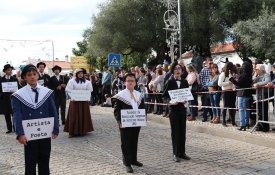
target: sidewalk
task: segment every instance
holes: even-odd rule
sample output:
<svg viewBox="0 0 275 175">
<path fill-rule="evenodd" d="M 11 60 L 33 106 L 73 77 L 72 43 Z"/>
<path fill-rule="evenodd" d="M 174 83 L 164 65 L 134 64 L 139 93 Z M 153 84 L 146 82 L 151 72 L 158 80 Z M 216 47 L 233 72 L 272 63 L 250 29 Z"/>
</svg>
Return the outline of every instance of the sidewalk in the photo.
<svg viewBox="0 0 275 175">
<path fill-rule="evenodd" d="M 209 122 L 203 122 L 201 121 L 202 117 L 198 117 L 196 121 L 187 121 L 187 130 L 189 130 L 195 132 L 204 133 L 225 138 L 228 138 L 248 143 L 255 144 L 260 146 L 264 146 L 272 148 L 275 148 L 275 131 L 271 131 L 266 133 L 262 132 L 255 131 L 251 133 L 252 128 L 248 129 L 245 131 L 240 131 L 236 129 L 239 127 L 235 127 L 228 123 L 228 127 L 223 127 L 222 124 L 214 124 Z M 148 114 L 148 120 L 167 125 L 170 125 L 169 120 L 168 118 L 163 117 L 160 115 Z M 239 118 L 236 112 L 236 123 L 239 124 L 238 122 Z M 272 129 L 273 127 L 275 127 L 270 125 Z"/>
</svg>

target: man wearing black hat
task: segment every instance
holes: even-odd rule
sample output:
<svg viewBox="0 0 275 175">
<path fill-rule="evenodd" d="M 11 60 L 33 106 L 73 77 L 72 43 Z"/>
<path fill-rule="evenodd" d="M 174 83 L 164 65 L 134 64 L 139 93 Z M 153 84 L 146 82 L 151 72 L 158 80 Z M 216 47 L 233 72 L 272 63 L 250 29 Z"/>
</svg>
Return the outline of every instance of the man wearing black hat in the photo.
<svg viewBox="0 0 275 175">
<path fill-rule="evenodd" d="M 58 113 L 59 115 L 59 106 L 61 109 L 61 115 L 62 125 L 66 124 L 65 123 L 65 118 L 66 100 L 66 96 L 65 89 L 69 79 L 64 76 L 60 75 L 60 73 L 62 70 L 62 68 L 61 67 L 56 65 L 56 66 L 53 67 L 52 70 L 53 71 L 55 75 L 52 76 L 49 81 L 49 88 L 53 90 L 54 90 L 56 107 Z"/>
<path fill-rule="evenodd" d="M 0 93 L 1 109 L 4 111 L 2 111 L 5 116 L 6 123 L 7 127 L 7 134 L 12 132 L 12 126 L 11 113 L 12 115 L 11 102 L 10 98 L 12 94 L 12 93 L 16 91 L 16 87 L 12 89 L 7 89 L 5 88 L 7 84 L 8 83 L 13 82 L 17 82 L 17 90 L 18 88 L 18 82 L 17 78 L 13 77 L 12 74 L 12 70 L 14 70 L 14 69 L 10 64 L 6 64 L 4 67 L 3 71 L 5 74 L 0 80 Z"/>
<path fill-rule="evenodd" d="M 39 75 L 38 84 L 42 86 L 48 87 L 48 85 L 50 77 L 49 75 L 44 73 L 44 72 L 46 65 L 44 62 L 39 62 L 38 64 L 37 62 L 37 67 Z"/>
</svg>

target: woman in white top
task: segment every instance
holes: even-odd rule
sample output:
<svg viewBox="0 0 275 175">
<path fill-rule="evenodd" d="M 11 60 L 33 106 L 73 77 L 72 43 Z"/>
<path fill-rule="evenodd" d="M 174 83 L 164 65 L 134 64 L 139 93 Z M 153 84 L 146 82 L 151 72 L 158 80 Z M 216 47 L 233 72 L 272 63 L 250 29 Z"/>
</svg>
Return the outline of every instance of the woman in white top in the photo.
<svg viewBox="0 0 275 175">
<path fill-rule="evenodd" d="M 188 101 L 189 105 L 193 105 L 197 106 L 198 104 L 198 96 L 196 92 L 200 89 L 198 89 L 200 83 L 199 76 L 199 75 L 193 66 L 194 65 L 188 65 L 187 68 L 188 74 L 186 78 L 187 81 L 191 90 L 192 94 L 194 98 L 194 100 Z M 189 107 L 189 108 L 191 115 L 189 113 L 187 120 L 188 118 L 188 121 L 196 120 L 196 118 L 198 115 L 198 108 L 194 107 Z"/>
<path fill-rule="evenodd" d="M 91 118 L 89 105 L 89 101 L 77 101 L 71 100 L 69 106 L 66 123 L 65 124 L 64 130 L 65 132 L 69 132 L 69 137 L 78 136 L 82 136 L 86 134 L 88 132 L 94 131 Z M 90 81 L 85 79 L 82 69 L 78 69 L 75 74 L 76 77 L 71 79 L 68 83 L 65 90 L 70 94 L 72 91 L 77 90 L 86 90 L 90 92 L 90 93 L 94 90 Z"/>
<path fill-rule="evenodd" d="M 236 72 L 236 69 L 232 62 L 227 62 L 225 65 L 224 70 L 220 75 L 219 77 L 218 84 L 222 89 L 223 91 L 223 99 L 224 107 L 227 108 L 235 108 L 236 98 L 236 91 L 233 91 L 235 88 L 234 84 L 230 81 L 229 80 L 230 78 L 235 76 Z M 233 126 L 236 126 L 235 119 L 235 113 L 236 113 L 235 109 L 229 109 L 229 118 L 227 121 L 229 122 L 231 121 Z M 222 125 L 226 127 L 226 114 L 227 109 L 223 109 L 222 113 L 223 117 Z"/>
<path fill-rule="evenodd" d="M 163 73 L 161 69 L 157 69 L 156 72 L 156 78 L 152 81 L 150 83 L 152 88 L 151 89 L 153 92 L 155 96 L 157 104 L 158 103 L 163 103 L 162 96 L 162 94 L 164 86 L 164 80 Z M 157 111 L 152 114 L 162 115 L 163 113 L 163 106 L 161 105 L 157 105 Z"/>
</svg>

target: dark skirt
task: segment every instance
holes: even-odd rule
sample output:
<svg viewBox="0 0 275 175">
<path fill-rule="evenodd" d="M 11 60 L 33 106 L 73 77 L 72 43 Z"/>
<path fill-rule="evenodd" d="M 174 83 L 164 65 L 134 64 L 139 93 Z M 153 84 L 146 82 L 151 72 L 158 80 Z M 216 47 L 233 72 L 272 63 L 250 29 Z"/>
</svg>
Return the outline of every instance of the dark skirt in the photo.
<svg viewBox="0 0 275 175">
<path fill-rule="evenodd" d="M 94 131 L 90 112 L 89 104 L 88 102 L 76 101 L 70 101 L 67 117 L 66 124 L 65 122 L 64 132 L 69 132 L 69 135 L 74 136 L 80 135 L 84 135 L 88 132 Z"/>
</svg>

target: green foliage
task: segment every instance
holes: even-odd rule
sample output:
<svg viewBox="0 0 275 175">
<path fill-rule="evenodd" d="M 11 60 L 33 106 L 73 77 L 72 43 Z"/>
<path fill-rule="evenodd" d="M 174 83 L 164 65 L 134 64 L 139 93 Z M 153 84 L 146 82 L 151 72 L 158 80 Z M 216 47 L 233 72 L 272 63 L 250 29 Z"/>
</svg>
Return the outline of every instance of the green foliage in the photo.
<svg viewBox="0 0 275 175">
<path fill-rule="evenodd" d="M 72 53 L 76 56 L 84 56 L 87 51 L 88 44 L 87 41 L 84 40 L 82 41 L 77 42 L 77 44 L 78 48 L 74 48 L 72 49 Z"/>
<path fill-rule="evenodd" d="M 164 12 L 164 7 L 160 5 L 159 1 L 137 0 L 113 0 L 108 3 L 102 6 L 99 15 L 93 18 L 93 32 L 89 38 L 90 48 L 97 56 L 106 55 L 111 52 L 120 53 L 124 55 L 130 55 L 133 53 L 139 53 L 143 54 L 147 52 L 152 49 L 159 50 L 161 45 L 166 45 L 165 40 L 165 36 L 164 25 L 162 17 Z"/>
<path fill-rule="evenodd" d="M 101 56 L 100 58 L 100 56 L 96 58 L 96 63 L 95 61 L 96 68 L 97 68 L 102 71 L 103 70 L 103 66 L 107 65 L 108 64 L 107 57 Z"/>
<path fill-rule="evenodd" d="M 142 65 L 147 63 L 148 54 L 136 53 L 134 54 L 128 55 L 124 55 L 122 58 L 121 62 L 123 67 L 124 67 L 128 68 L 137 66 L 142 67 L 144 66 Z"/>
<path fill-rule="evenodd" d="M 272 62 L 274 62 L 275 46 L 275 13 L 268 9 L 269 8 L 264 8 L 259 16 L 253 19 L 248 20 L 244 21 L 240 21 L 233 26 L 233 30 L 234 32 L 237 36 L 241 46 L 244 45 L 248 56 L 254 56 L 260 59 L 264 60 L 268 59 Z"/>
<path fill-rule="evenodd" d="M 164 30 L 163 14 L 168 9 L 158 0 L 110 0 L 100 6 L 100 11 L 97 16 L 92 16 L 92 23 L 90 28 L 85 30 L 83 34 L 84 40 L 77 44 L 79 48 L 72 51 L 77 55 L 81 54 L 88 58 L 88 63 L 96 66 L 101 69 L 103 60 L 99 61 L 104 57 L 107 57 L 108 53 L 121 53 L 123 56 L 122 61 L 122 65 L 126 67 L 133 65 L 137 65 L 142 66 L 142 63 L 145 63 L 149 53 L 153 50 L 157 53 L 156 58 L 151 59 L 150 63 L 155 65 L 162 62 L 168 50 L 167 45 L 165 41 L 167 36 L 169 37 L 170 33 Z M 183 53 L 187 50 L 196 48 L 199 54 L 210 54 L 210 46 L 218 42 L 222 42 L 227 38 L 234 38 L 235 36 L 230 33 L 231 27 L 239 21 L 246 21 L 258 17 L 263 3 L 270 8 L 275 8 L 275 0 L 185 0 L 181 0 L 182 24 L 182 35 Z M 236 45 L 239 50 L 245 55 L 245 53 L 252 53 L 259 48 L 255 46 L 251 47 L 245 47 L 246 43 L 242 42 Z M 271 50 L 265 50 L 261 57 L 270 57 Z M 254 40 L 254 44 L 258 45 L 262 42 Z M 260 55 L 259 50 L 256 55 Z"/>
</svg>

